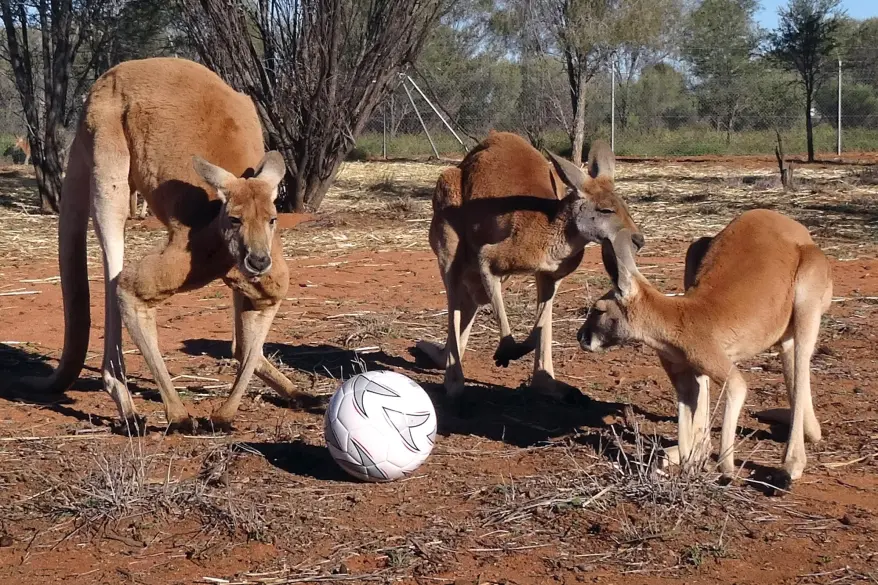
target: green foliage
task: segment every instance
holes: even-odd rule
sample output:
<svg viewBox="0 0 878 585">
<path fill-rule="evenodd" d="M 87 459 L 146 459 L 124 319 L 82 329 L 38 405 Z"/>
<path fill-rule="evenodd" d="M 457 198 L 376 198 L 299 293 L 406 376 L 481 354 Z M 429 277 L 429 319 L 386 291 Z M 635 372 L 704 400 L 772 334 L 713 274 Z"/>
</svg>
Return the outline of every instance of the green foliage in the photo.
<svg viewBox="0 0 878 585">
<path fill-rule="evenodd" d="M 394 136 L 388 136 L 387 145 L 387 157 L 392 158 L 426 157 L 434 155 L 427 137 L 421 131 L 411 133 L 401 133 Z M 360 135 L 355 150 L 359 152 L 362 160 L 370 158 L 380 158 L 382 154 L 383 135 L 379 132 L 371 132 Z M 463 149 L 453 136 L 446 132 L 444 133 L 432 133 L 440 156 L 457 157 L 463 156 Z M 472 146 L 471 142 L 468 146 Z"/>
<path fill-rule="evenodd" d="M 660 129 L 645 131 L 636 129 L 616 130 L 616 155 L 621 156 L 701 156 L 772 155 L 776 144 L 774 129 L 736 131 L 730 134 L 710 128 L 696 122 L 676 130 Z M 392 158 L 426 157 L 433 155 L 430 145 L 423 133 L 403 134 L 388 140 L 388 156 Z M 878 129 L 848 127 L 843 130 L 843 142 L 845 150 L 865 152 L 875 151 L 878 144 Z M 807 143 L 802 116 L 792 119 L 789 130 L 783 132 L 785 149 L 789 155 L 799 157 L 807 154 Z M 834 157 L 836 146 L 836 130 L 828 124 L 821 124 L 814 129 L 815 152 Z M 545 132 L 543 148 L 569 158 L 572 153 L 569 136 L 563 130 Z M 381 156 L 382 136 L 379 132 L 361 135 L 357 145 L 369 158 Z M 448 133 L 438 133 L 434 138 L 441 155 L 460 158 L 463 153 L 457 141 Z M 603 125 L 587 139 L 602 138 L 609 141 L 609 128 Z M 583 150 L 587 153 L 589 145 L 587 140 Z"/>
<path fill-rule="evenodd" d="M 14 135 L 6 134 L 2 134 L 0 137 L 0 152 L 6 157 L 16 159 L 18 154 L 24 154 L 15 146 L 16 138 Z M 24 158 L 23 155 L 20 157 L 23 162 Z"/>
<path fill-rule="evenodd" d="M 705 0 L 690 15 L 682 46 L 683 57 L 692 64 L 695 75 L 703 80 L 718 78 L 726 81 L 735 75 L 741 73 L 757 50 L 762 35 L 754 22 L 754 16 L 757 6 L 756 0 Z"/>
<path fill-rule="evenodd" d="M 769 40 L 773 57 L 788 69 L 797 73 L 805 95 L 804 105 L 808 140 L 808 161 L 814 161 L 812 107 L 815 89 L 819 88 L 830 72 L 828 65 L 840 42 L 842 21 L 839 9 L 840 0 L 790 0 L 789 5 L 779 11 L 780 21 L 777 29 L 771 33 Z"/>
<path fill-rule="evenodd" d="M 646 131 L 652 131 L 662 127 L 675 129 L 693 122 L 696 114 L 696 105 L 693 96 L 687 91 L 684 75 L 665 63 L 659 63 L 645 70 L 638 81 L 631 89 L 631 96 L 629 108 L 633 113 L 629 121 L 630 128 Z"/>
<path fill-rule="evenodd" d="M 753 82 L 760 72 L 759 66 L 753 59 L 761 39 L 761 33 L 755 23 L 754 16 L 757 5 L 755 0 L 705 0 L 690 16 L 682 47 L 683 58 L 691 64 L 696 80 L 695 86 L 699 113 L 710 120 L 715 127 L 731 131 L 739 121 L 748 100 L 752 95 Z"/>
<path fill-rule="evenodd" d="M 878 129 L 878 91 L 874 86 L 862 83 L 843 84 L 842 99 L 842 128 L 860 127 Z M 815 104 L 818 112 L 833 126 L 837 126 L 838 98 L 838 85 L 836 81 L 824 85 L 815 92 Z"/>
<path fill-rule="evenodd" d="M 871 18 L 862 21 L 842 20 L 839 32 L 840 39 L 840 47 L 847 80 L 870 85 L 878 89 L 878 18 Z"/>
<path fill-rule="evenodd" d="M 789 6 L 779 12 L 780 18 L 778 29 L 769 36 L 772 55 L 787 68 L 798 73 L 809 99 L 812 91 L 818 87 L 829 70 L 829 64 L 835 51 L 839 46 L 842 22 L 839 12 L 840 0 L 790 0 Z"/>
<path fill-rule="evenodd" d="M 517 65 L 506 59 L 502 59 L 499 51 L 484 43 L 484 37 L 474 34 L 473 28 L 458 26 L 453 23 L 443 22 L 432 31 L 418 61 L 418 70 L 425 79 L 433 92 L 447 97 L 442 102 L 442 106 L 456 123 L 471 132 L 479 132 L 491 127 L 509 126 L 515 114 L 516 102 L 521 90 L 521 76 Z M 484 20 L 477 15 L 466 20 Z M 410 117 L 414 117 L 414 112 L 407 112 Z"/>
</svg>

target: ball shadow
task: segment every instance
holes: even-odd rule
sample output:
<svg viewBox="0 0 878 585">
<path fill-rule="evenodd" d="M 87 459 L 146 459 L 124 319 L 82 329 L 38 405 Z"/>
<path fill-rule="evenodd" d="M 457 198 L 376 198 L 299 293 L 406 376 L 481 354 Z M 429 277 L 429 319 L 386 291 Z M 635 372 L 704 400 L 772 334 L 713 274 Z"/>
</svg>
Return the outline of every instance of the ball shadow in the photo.
<svg viewBox="0 0 878 585">
<path fill-rule="evenodd" d="M 299 476 L 309 477 L 317 480 L 350 483 L 363 483 L 344 472 L 335 462 L 326 448 L 322 446 L 311 445 L 300 440 L 289 443 L 244 443 L 246 447 L 259 453 L 271 464 L 282 471 Z"/>
</svg>

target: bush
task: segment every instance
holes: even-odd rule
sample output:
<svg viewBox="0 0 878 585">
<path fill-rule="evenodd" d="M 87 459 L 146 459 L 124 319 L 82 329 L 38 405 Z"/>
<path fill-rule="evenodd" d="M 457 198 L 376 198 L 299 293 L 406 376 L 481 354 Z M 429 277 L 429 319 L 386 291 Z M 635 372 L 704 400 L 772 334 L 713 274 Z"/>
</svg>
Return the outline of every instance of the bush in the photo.
<svg viewBox="0 0 878 585">
<path fill-rule="evenodd" d="M 878 91 L 869 85 L 859 83 L 842 85 L 842 126 L 849 128 L 865 128 L 878 129 Z M 817 110 L 822 117 L 834 127 L 837 126 L 838 92 L 838 84 L 835 82 L 826 84 L 815 93 L 815 103 Z"/>
</svg>

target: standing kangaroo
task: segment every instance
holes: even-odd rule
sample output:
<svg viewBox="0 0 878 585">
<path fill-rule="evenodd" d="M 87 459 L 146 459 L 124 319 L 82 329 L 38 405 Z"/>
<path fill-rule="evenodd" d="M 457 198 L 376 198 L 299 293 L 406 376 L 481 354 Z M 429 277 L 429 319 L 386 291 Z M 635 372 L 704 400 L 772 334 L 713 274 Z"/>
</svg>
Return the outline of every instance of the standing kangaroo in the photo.
<svg viewBox="0 0 878 585">
<path fill-rule="evenodd" d="M 678 457 L 685 468 L 701 466 L 710 452 L 709 386 L 711 379 L 726 390 L 719 459 L 720 471 L 728 478 L 735 476 L 734 443 L 737 424 L 746 396 L 747 384 L 736 364 L 778 344 L 791 410 L 791 429 L 783 459 L 783 470 L 775 485 L 785 489 L 802 475 L 806 463 L 805 440 L 816 442 L 823 436 L 812 403 L 810 375 L 812 357 L 818 337 L 822 315 L 830 308 L 833 286 L 830 262 L 801 223 L 771 210 L 759 209 L 745 211 L 714 237 L 697 239 L 687 251 L 683 296 L 667 297 L 651 285 L 636 267 L 633 248 L 624 230 L 603 243 L 603 261 L 615 287 L 592 305 L 578 336 L 582 349 L 595 352 L 636 339 L 655 349 L 678 394 Z"/>
<path fill-rule="evenodd" d="M 159 350 L 155 317 L 157 304 L 178 292 L 197 289 L 220 277 L 233 289 L 234 319 L 233 351 L 240 364 L 229 398 L 212 416 L 212 422 L 223 427 L 231 424 L 253 372 L 286 398 L 294 395 L 292 384 L 264 358 L 261 347 L 288 287 L 288 269 L 275 228 L 277 188 L 286 170 L 279 152 L 264 153 L 262 129 L 253 102 L 224 83 L 217 75 L 201 65 L 182 59 L 156 58 L 124 62 L 101 76 L 90 90 L 71 149 L 62 191 L 59 230 L 59 259 L 65 314 L 65 343 L 59 366 L 48 379 L 25 379 L 22 384 L 51 392 L 63 392 L 79 377 L 88 347 L 90 325 L 86 238 L 90 210 L 103 255 L 105 286 L 105 336 L 102 381 L 128 427 L 143 429 L 127 387 L 121 340 L 122 318 L 160 388 L 169 427 L 195 427 L 175 389 Z M 129 195 L 134 189 L 140 192 L 169 233 L 165 247 L 123 267 L 125 222 L 129 214 Z"/>
<path fill-rule="evenodd" d="M 645 242 L 624 201 L 614 193 L 614 156 L 608 144 L 596 140 L 590 151 L 587 173 L 574 164 L 550 153 L 551 163 L 522 137 L 511 133 L 493 132 L 481 143 L 471 150 L 457 167 L 447 169 L 439 176 L 432 200 L 433 212 L 429 237 L 445 285 L 448 307 L 447 341 L 443 346 L 424 340 L 417 345 L 438 367 L 445 367 L 445 387 L 450 397 L 458 397 L 464 389 L 464 375 L 461 362 L 474 319 L 480 307 L 490 303 L 500 330 L 500 341 L 493 359 L 502 367 L 536 349 L 532 385 L 547 393 L 559 397 L 552 361 L 552 304 L 561 281 L 579 267 L 587 243 L 600 241 L 627 227 L 637 248 Z M 520 343 L 513 338 L 502 298 L 502 282 L 514 274 L 534 274 L 537 286 L 537 319 L 528 337 Z"/>
</svg>

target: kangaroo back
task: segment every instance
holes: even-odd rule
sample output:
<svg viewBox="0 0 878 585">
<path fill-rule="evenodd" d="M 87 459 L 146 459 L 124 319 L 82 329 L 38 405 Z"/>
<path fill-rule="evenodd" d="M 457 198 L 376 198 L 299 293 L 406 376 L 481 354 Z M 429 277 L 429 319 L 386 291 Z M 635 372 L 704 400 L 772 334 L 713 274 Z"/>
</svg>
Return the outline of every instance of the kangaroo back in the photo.
<svg viewBox="0 0 878 585">
<path fill-rule="evenodd" d="M 507 197 L 521 195 L 550 199 L 562 199 L 565 193 L 565 188 L 550 164 L 542 154 L 524 139 L 516 134 L 501 132 L 491 132 L 487 138 L 469 152 L 459 165 L 463 200 Z"/>
</svg>

